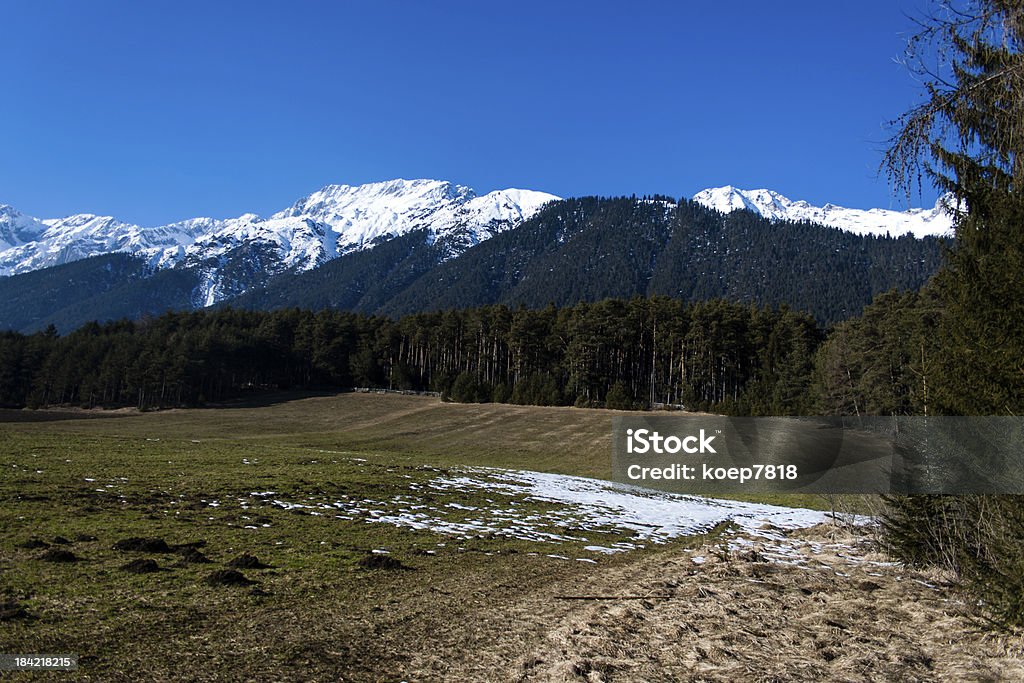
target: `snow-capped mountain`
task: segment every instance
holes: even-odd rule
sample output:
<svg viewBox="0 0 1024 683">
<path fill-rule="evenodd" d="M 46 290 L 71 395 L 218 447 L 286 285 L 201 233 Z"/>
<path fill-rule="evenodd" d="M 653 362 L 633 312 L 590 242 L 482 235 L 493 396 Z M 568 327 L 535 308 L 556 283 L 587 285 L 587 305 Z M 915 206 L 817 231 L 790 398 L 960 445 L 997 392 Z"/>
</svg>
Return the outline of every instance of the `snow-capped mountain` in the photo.
<svg viewBox="0 0 1024 683">
<path fill-rule="evenodd" d="M 274 220 L 307 217 L 330 226 L 336 237 L 337 254 L 342 254 L 361 249 L 416 229 L 429 228 L 440 240 L 457 234 L 466 238 L 472 245 L 527 219 L 547 202 L 558 198 L 547 193 L 514 189 L 494 191 L 478 198 L 472 188 L 436 180 L 394 180 L 360 186 L 330 185 L 298 201 L 291 207 L 272 216 Z"/>
<path fill-rule="evenodd" d="M 422 231 L 433 258 L 439 262 L 457 257 L 473 246 L 520 224 L 557 196 L 541 192 L 514 189 L 498 190 L 478 197 L 473 190 L 444 180 L 391 180 L 357 186 L 328 185 L 265 219 L 252 213 L 226 219 L 195 218 L 157 227 L 141 227 L 106 216 L 78 214 L 59 219 L 41 220 L 24 215 L 9 206 L 0 205 L 0 276 L 22 273 L 98 255 L 122 252 L 145 257 L 151 272 L 171 268 L 187 269 L 198 278 L 192 304 L 203 307 L 236 296 L 280 273 L 308 271 L 334 258 L 369 248 L 415 231 Z M 821 208 L 766 190 L 745 191 L 730 186 L 703 190 L 693 200 L 724 213 L 745 208 L 772 220 L 812 221 L 860 234 L 927 235 L 949 232 L 952 220 L 941 201 L 934 208 L 905 211 L 847 209 L 829 204 Z"/>
<path fill-rule="evenodd" d="M 4 251 L 27 243 L 37 239 L 47 226 L 36 219 L 23 215 L 12 207 L 0 204 L 0 251 Z"/>
<path fill-rule="evenodd" d="M 932 235 L 946 235 L 952 232 L 953 218 L 947 207 L 951 200 L 947 197 L 940 198 L 932 209 L 911 209 L 907 211 L 898 211 L 883 209 L 851 209 L 829 204 L 822 207 L 814 206 L 805 201 L 794 201 L 776 192 L 767 189 L 743 190 L 730 186 L 706 189 L 694 195 L 693 200 L 707 207 L 726 213 L 741 209 L 749 210 L 771 220 L 808 221 L 842 229 L 856 234 L 867 235 L 890 235 L 894 237 L 909 233 L 919 238 Z"/>
<path fill-rule="evenodd" d="M 264 219 L 252 213 L 229 219 L 195 218 L 158 227 L 143 227 L 89 214 L 79 214 L 60 219 L 40 220 L 20 214 L 10 206 L 0 205 L 0 275 L 12 275 L 106 253 L 125 252 L 146 257 L 154 268 L 189 267 L 201 272 L 203 284 L 196 303 L 208 305 L 239 292 L 239 288 L 223 281 L 222 271 L 229 262 L 236 272 L 240 261 L 266 277 L 290 269 L 298 271 L 310 269 L 341 255 L 367 248 L 412 231 L 425 230 L 429 241 L 442 247 L 443 258 L 456 256 L 471 246 L 517 224 L 533 215 L 542 205 L 558 197 L 540 191 L 508 189 L 477 196 L 471 188 L 437 180 L 394 180 L 357 186 L 329 185 L 299 200 L 289 208 Z"/>
<path fill-rule="evenodd" d="M 111 217 L 96 216 L 91 214 L 77 214 L 59 219 L 38 220 L 21 216 L 22 222 L 31 221 L 42 226 L 32 237 L 0 252 L 0 275 L 14 274 L 69 262 L 96 255 L 116 252 L 149 253 L 170 249 L 177 249 L 192 242 L 198 233 L 182 223 L 152 228 L 146 228 L 121 222 Z"/>
</svg>

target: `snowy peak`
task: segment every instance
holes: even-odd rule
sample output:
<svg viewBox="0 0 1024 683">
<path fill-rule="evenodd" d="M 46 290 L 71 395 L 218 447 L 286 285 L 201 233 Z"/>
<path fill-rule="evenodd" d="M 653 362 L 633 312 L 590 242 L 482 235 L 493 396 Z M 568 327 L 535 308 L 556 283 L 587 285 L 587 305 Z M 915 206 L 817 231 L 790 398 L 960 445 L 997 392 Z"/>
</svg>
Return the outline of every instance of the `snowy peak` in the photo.
<svg viewBox="0 0 1024 683">
<path fill-rule="evenodd" d="M 18 216 L 14 222 L 22 226 L 23 230 L 0 238 L 7 246 L 0 245 L 0 276 L 25 272 L 99 255 L 118 252 L 141 253 L 189 244 L 194 240 L 194 235 L 176 225 L 147 228 L 121 222 L 112 217 L 89 214 L 77 214 L 57 219 L 38 220 L 12 212 Z M 4 218 L 0 216 L 0 231 L 3 231 Z"/>
<path fill-rule="evenodd" d="M 794 201 L 776 192 L 766 189 L 744 190 L 729 186 L 706 189 L 694 195 L 693 201 L 723 213 L 729 213 L 736 210 L 749 210 L 770 220 L 807 221 L 838 228 L 855 234 L 900 236 L 909 232 L 917 238 L 935 235 L 947 235 L 952 232 L 953 218 L 948 208 L 951 200 L 947 197 L 940 198 L 933 208 L 898 211 L 883 209 L 851 209 L 829 204 L 822 207 L 814 206 L 805 201 Z"/>
<path fill-rule="evenodd" d="M 545 203 L 558 198 L 550 194 L 525 190 L 500 190 L 480 197 L 470 188 L 445 181 L 424 179 L 412 180 L 398 179 L 358 186 L 330 185 L 301 199 L 288 209 L 274 215 L 272 219 L 307 218 L 328 225 L 336 235 L 336 245 L 339 255 L 361 249 L 414 230 L 427 229 L 433 238 L 445 238 L 459 231 L 465 246 L 470 246 L 528 218 Z"/>
<path fill-rule="evenodd" d="M 730 186 L 706 189 L 694 196 L 693 200 L 703 205 L 717 210 L 723 213 L 729 213 L 736 210 L 749 210 L 770 219 L 781 219 L 786 217 L 786 207 L 792 203 L 787 198 L 773 191 L 764 189 L 746 191 Z"/>
<path fill-rule="evenodd" d="M 363 249 L 416 230 L 425 230 L 429 243 L 441 245 L 442 258 L 451 258 L 476 244 L 529 218 L 545 203 L 559 198 L 546 193 L 518 189 L 500 190 L 479 197 L 471 188 L 445 181 L 399 179 L 356 186 L 331 184 L 298 200 L 292 206 L 266 219 L 251 213 L 228 219 L 198 217 L 156 227 L 145 227 L 121 222 L 112 217 L 81 214 L 42 221 L 23 215 L 7 205 L 0 205 L 0 276 L 16 274 L 103 254 L 123 252 L 144 256 L 153 268 L 186 267 L 200 272 L 202 283 L 199 298 L 205 306 L 242 291 L 225 279 L 224 270 L 248 272 L 251 281 L 262 281 L 285 270 L 308 270 L 338 256 Z"/>
<path fill-rule="evenodd" d="M 293 217 L 307 215 L 322 219 L 340 216 L 355 209 L 389 208 L 397 213 L 405 213 L 411 210 L 475 196 L 472 189 L 445 181 L 431 180 L 411 180 L 397 179 L 390 181 L 371 183 L 358 186 L 340 185 L 329 185 L 297 201 L 292 207 L 273 216 L 275 218 Z"/>
<path fill-rule="evenodd" d="M 45 231 L 47 226 L 42 222 L 22 214 L 11 206 L 0 204 L 0 251 L 25 244 L 36 239 Z"/>
</svg>

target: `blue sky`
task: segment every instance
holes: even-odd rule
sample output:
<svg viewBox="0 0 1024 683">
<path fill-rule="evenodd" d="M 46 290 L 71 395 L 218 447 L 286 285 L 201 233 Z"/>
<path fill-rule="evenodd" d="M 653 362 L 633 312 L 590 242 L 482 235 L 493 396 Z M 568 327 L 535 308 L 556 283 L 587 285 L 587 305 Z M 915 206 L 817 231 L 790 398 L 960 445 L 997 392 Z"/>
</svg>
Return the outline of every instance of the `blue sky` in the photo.
<svg viewBox="0 0 1024 683">
<path fill-rule="evenodd" d="M 679 198 L 710 186 L 768 187 L 796 199 L 858 207 L 906 205 L 877 173 L 889 121 L 921 97 L 920 90 L 898 59 L 924 0 L 734 2 L 362 2 L 56 2 L 4 2 L 4 38 L 0 43 L 0 201 L 42 218 L 91 211 L 150 226 L 197 215 L 270 214 L 329 182 L 354 184 L 398 177 L 444 178 L 485 191 L 513 186 L 542 190 L 565 196 L 663 193 Z M 912 203 L 931 205 L 935 193 L 927 191 Z"/>
</svg>

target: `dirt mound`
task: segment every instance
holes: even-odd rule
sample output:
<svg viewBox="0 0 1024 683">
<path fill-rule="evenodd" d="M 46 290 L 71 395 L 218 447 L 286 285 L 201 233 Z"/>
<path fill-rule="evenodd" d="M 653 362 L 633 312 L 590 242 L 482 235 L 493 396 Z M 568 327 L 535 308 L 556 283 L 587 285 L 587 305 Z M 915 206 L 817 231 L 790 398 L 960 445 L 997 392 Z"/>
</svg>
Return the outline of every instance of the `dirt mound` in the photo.
<svg viewBox="0 0 1024 683">
<path fill-rule="evenodd" d="M 168 553 L 172 551 L 164 539 L 148 537 L 132 537 L 117 541 L 113 546 L 115 550 L 131 552 L 164 553 Z"/>
<path fill-rule="evenodd" d="M 58 535 L 53 537 L 50 542 L 55 545 L 71 545 L 72 541 L 64 537 Z"/>
<path fill-rule="evenodd" d="M 211 562 L 211 560 L 201 552 L 194 547 L 186 547 L 180 552 L 181 558 L 180 562 L 183 564 L 206 564 Z"/>
<path fill-rule="evenodd" d="M 406 570 L 410 568 L 397 559 L 388 555 L 371 553 L 365 556 L 358 561 L 358 567 L 371 570 Z"/>
<path fill-rule="evenodd" d="M 160 567 L 153 559 L 136 559 L 120 567 L 121 570 L 131 573 L 142 574 L 162 571 Z"/>
<path fill-rule="evenodd" d="M 99 539 L 95 536 L 87 534 L 77 534 L 74 540 L 77 542 L 93 542 Z"/>
<path fill-rule="evenodd" d="M 18 619 L 27 619 L 31 616 L 23 606 L 13 600 L 0 601 L 0 622 L 12 621 Z"/>
<path fill-rule="evenodd" d="M 230 569 L 226 570 L 219 570 L 215 571 L 206 577 L 205 583 L 215 586 L 244 585 L 250 585 L 256 582 L 247 578 L 241 573 L 236 570 Z"/>
<path fill-rule="evenodd" d="M 238 569 L 264 569 L 271 568 L 271 565 L 264 564 L 256 557 L 247 553 L 238 556 L 234 558 L 227 563 L 227 566 Z"/>
<path fill-rule="evenodd" d="M 37 549 L 46 548 L 50 547 L 50 544 L 40 539 L 33 538 L 18 544 L 18 547 L 26 549 Z"/>
<path fill-rule="evenodd" d="M 43 553 L 39 558 L 40 560 L 58 563 L 70 563 L 79 561 L 81 559 L 71 551 L 59 549 L 50 549 Z"/>
</svg>

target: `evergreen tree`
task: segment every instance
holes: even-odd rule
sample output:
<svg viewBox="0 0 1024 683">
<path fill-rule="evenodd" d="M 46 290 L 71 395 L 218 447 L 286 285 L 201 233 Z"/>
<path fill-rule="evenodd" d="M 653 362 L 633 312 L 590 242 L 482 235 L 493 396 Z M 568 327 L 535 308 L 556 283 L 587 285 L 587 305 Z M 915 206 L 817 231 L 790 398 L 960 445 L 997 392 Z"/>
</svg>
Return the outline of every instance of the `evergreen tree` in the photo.
<svg viewBox="0 0 1024 683">
<path fill-rule="evenodd" d="M 936 276 L 934 288 L 943 309 L 938 329 L 938 370 L 931 383 L 937 407 L 947 413 L 967 415 L 1019 415 L 1024 408 L 1024 178 L 1024 3 L 1020 0 L 974 0 L 944 7 L 946 14 L 934 16 L 911 44 L 912 56 L 938 53 L 943 70 L 937 73 L 930 69 L 931 59 L 917 61 L 927 92 L 927 101 L 904 116 L 885 162 L 900 186 L 908 190 L 922 169 L 941 187 L 953 193 L 958 211 L 955 244 L 945 269 Z M 886 524 L 889 545 L 906 559 L 938 561 L 959 572 L 966 585 L 975 591 L 992 619 L 999 624 L 1024 624 L 1024 515 L 1019 498 L 1010 496 L 894 499 Z"/>
</svg>

